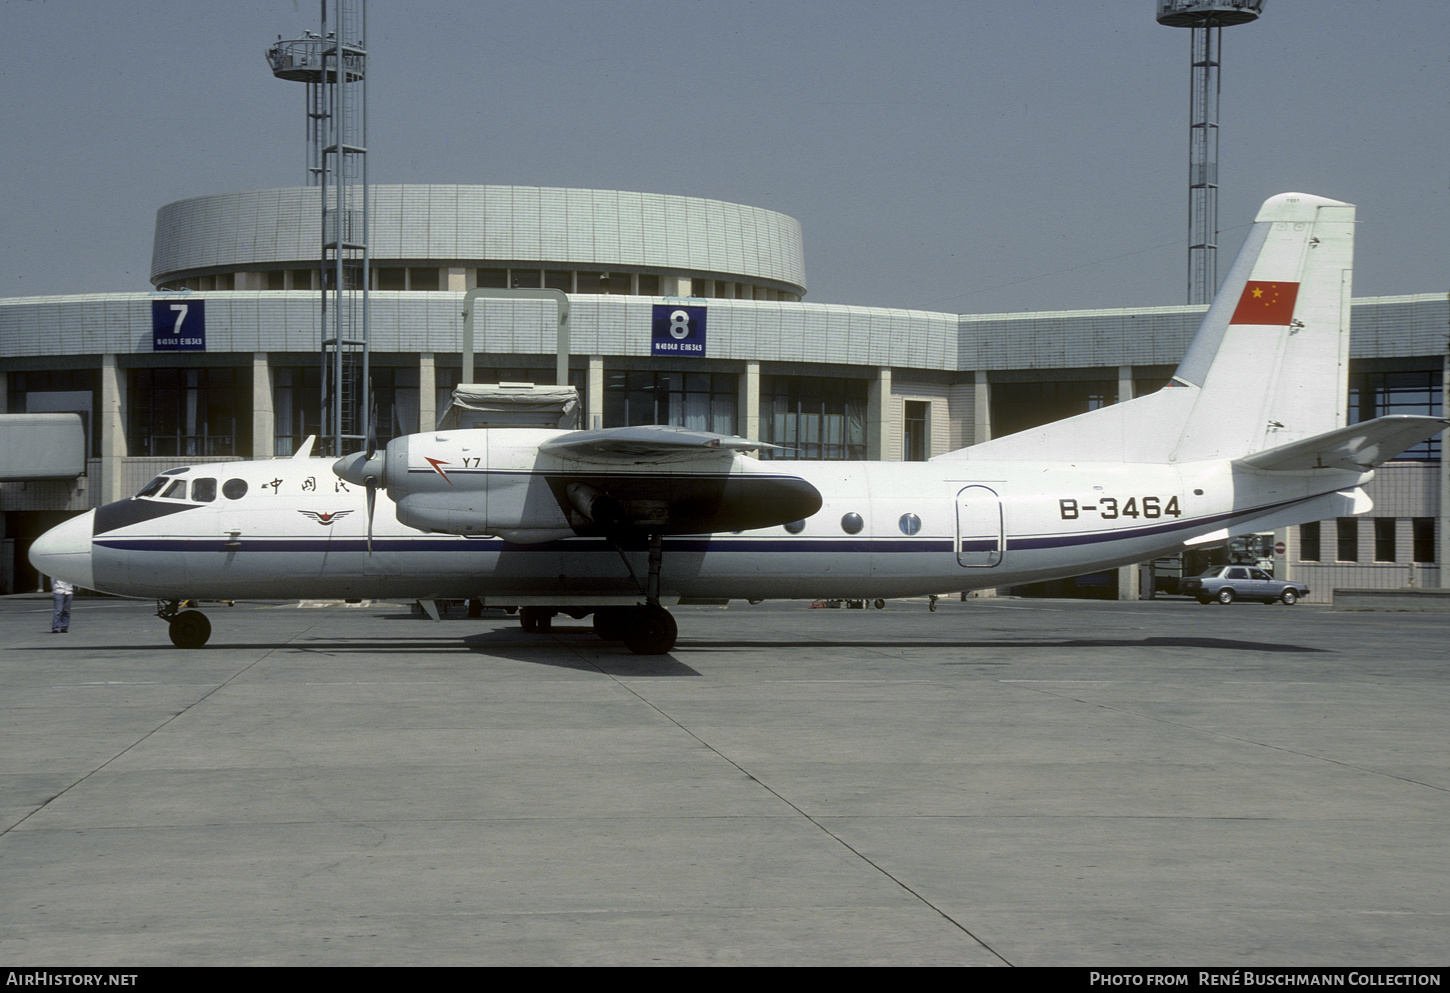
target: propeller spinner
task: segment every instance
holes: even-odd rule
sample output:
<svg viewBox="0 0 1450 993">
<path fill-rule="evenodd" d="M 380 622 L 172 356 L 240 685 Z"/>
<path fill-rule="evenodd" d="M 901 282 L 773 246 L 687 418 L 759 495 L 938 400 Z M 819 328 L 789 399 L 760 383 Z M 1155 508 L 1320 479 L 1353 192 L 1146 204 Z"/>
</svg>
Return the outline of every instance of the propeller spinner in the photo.
<svg viewBox="0 0 1450 993">
<path fill-rule="evenodd" d="M 378 485 L 384 485 L 385 452 L 378 452 L 370 436 L 369 450 L 345 456 L 334 462 L 333 472 L 346 482 L 365 487 L 366 491 L 367 531 L 367 544 L 369 555 L 372 550 L 373 519 Z"/>
</svg>

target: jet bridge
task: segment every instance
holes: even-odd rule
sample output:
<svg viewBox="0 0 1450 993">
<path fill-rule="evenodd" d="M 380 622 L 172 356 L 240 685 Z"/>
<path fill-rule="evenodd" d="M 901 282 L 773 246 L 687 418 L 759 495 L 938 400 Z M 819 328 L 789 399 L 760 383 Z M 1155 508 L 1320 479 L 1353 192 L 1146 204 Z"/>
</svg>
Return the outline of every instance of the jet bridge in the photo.
<svg viewBox="0 0 1450 993">
<path fill-rule="evenodd" d="M 74 480 L 85 471 L 86 437 L 81 417 L 76 413 L 0 414 L 0 481 Z"/>
</svg>

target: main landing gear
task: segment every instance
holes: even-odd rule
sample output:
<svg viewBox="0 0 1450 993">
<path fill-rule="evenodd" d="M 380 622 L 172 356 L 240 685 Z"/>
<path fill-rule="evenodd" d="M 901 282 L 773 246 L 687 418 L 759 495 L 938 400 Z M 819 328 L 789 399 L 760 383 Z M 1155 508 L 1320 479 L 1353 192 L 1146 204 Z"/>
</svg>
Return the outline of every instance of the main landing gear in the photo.
<svg viewBox="0 0 1450 993">
<path fill-rule="evenodd" d="M 646 599 L 644 604 L 628 607 L 600 607 L 593 610 L 595 631 L 603 640 L 622 641 L 634 654 L 649 655 L 667 654 L 674 646 L 677 638 L 676 620 L 659 602 L 660 574 L 662 559 L 662 535 L 652 533 L 649 537 L 649 570 L 647 582 L 641 591 Z M 520 609 L 521 624 L 525 632 L 548 632 L 553 616 L 560 611 L 572 613 L 568 608 L 527 606 Z M 616 545 L 633 580 L 638 581 L 622 549 Z"/>
<path fill-rule="evenodd" d="M 157 616 L 168 623 L 170 639 L 176 647 L 186 649 L 202 648 L 210 638 L 212 627 L 206 615 L 195 609 L 180 610 L 181 600 L 157 601 Z"/>
<path fill-rule="evenodd" d="M 677 625 L 673 616 L 659 604 L 645 604 L 625 607 L 599 607 L 592 610 L 594 630 L 602 640 L 623 642 L 634 654 L 649 655 L 667 654 L 673 647 L 677 637 Z M 520 621 L 523 631 L 531 633 L 549 633 L 554 615 L 560 612 L 574 614 L 570 609 L 538 606 L 520 607 Z M 585 616 L 587 612 L 581 611 L 579 616 Z"/>
</svg>

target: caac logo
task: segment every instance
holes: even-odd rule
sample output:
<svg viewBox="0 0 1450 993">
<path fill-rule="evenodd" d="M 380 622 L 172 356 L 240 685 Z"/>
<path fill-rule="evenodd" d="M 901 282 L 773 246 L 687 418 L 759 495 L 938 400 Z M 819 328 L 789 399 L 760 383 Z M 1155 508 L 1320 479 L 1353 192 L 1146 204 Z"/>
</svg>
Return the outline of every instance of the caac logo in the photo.
<svg viewBox="0 0 1450 993">
<path fill-rule="evenodd" d="M 352 510 L 344 510 L 328 513 L 320 513 L 307 510 L 299 510 L 300 513 L 312 519 L 322 526 L 331 526 L 335 521 L 352 513 Z"/>
</svg>

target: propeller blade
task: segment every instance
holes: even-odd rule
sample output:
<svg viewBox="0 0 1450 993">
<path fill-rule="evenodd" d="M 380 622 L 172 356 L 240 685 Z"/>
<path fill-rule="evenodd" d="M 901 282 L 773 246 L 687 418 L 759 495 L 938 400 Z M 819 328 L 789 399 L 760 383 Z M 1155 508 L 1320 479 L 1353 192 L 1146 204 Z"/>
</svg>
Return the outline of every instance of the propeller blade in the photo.
<svg viewBox="0 0 1450 993">
<path fill-rule="evenodd" d="M 372 552 L 373 523 L 377 485 L 376 477 L 370 475 L 365 478 L 366 492 L 367 536 L 367 551 L 370 558 Z"/>
</svg>

